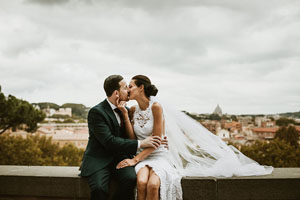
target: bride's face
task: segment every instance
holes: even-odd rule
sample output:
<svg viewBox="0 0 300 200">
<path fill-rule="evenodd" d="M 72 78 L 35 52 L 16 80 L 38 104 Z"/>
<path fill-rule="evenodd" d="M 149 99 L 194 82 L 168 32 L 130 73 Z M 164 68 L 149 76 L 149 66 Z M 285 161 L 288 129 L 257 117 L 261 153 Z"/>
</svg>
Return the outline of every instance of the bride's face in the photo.
<svg viewBox="0 0 300 200">
<path fill-rule="evenodd" d="M 137 98 L 136 97 L 140 94 L 140 88 L 136 85 L 134 80 L 131 80 L 129 86 L 129 100 L 133 100 Z"/>
</svg>

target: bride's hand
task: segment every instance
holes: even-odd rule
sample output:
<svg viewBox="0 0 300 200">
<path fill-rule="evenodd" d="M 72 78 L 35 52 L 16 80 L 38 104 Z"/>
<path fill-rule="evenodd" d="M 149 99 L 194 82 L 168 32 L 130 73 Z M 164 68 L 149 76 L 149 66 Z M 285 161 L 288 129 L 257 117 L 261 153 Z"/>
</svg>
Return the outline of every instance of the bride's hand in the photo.
<svg viewBox="0 0 300 200">
<path fill-rule="evenodd" d="M 164 136 L 161 142 L 162 145 L 167 149 L 169 149 L 167 136 Z"/>
<path fill-rule="evenodd" d="M 124 168 L 130 166 L 135 166 L 137 164 L 136 160 L 132 159 L 125 159 L 121 161 L 121 163 L 120 161 L 116 167 L 116 169 L 119 169 Z"/>
</svg>

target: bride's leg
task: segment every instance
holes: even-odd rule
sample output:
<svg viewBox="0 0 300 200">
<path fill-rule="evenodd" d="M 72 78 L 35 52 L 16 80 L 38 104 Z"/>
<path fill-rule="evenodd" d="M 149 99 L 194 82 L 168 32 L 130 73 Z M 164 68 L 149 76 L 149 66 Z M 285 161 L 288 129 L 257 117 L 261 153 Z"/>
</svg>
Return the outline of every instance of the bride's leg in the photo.
<svg viewBox="0 0 300 200">
<path fill-rule="evenodd" d="M 138 200 L 145 200 L 146 198 L 146 193 L 147 185 L 149 177 L 150 170 L 148 166 L 145 166 L 138 171 L 137 176 L 137 193 Z"/>
<path fill-rule="evenodd" d="M 150 173 L 150 174 L 147 186 L 147 200 L 159 200 L 159 193 L 160 183 L 160 179 L 151 168 Z"/>
</svg>

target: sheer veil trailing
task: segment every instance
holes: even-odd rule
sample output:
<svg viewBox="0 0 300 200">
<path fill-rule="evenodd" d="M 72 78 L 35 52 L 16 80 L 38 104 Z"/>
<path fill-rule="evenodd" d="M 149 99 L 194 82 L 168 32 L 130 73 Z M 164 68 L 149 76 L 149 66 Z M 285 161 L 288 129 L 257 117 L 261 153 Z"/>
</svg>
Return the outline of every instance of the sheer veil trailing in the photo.
<svg viewBox="0 0 300 200">
<path fill-rule="evenodd" d="M 273 167 L 260 165 L 255 161 L 242 154 L 239 150 L 232 146 L 228 145 L 217 136 L 212 133 L 195 120 L 183 113 L 171 107 L 169 103 L 165 103 L 160 99 L 151 96 L 151 101 L 158 102 L 162 105 L 165 121 L 165 132 L 168 138 L 169 144 L 170 155 L 169 157 L 171 162 L 182 176 L 201 176 L 208 177 L 206 176 L 220 177 L 243 176 L 250 176 L 271 174 L 273 170 Z"/>
</svg>

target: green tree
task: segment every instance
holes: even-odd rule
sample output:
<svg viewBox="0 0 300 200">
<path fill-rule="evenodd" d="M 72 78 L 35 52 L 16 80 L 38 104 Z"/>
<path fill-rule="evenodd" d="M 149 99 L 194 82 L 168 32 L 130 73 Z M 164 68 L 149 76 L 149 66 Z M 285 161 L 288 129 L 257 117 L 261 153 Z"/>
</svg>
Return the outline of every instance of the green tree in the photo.
<svg viewBox="0 0 300 200">
<path fill-rule="evenodd" d="M 287 126 L 291 124 L 296 124 L 296 122 L 292 119 L 285 118 L 281 118 L 277 120 L 276 121 L 276 125 L 281 126 Z"/>
<path fill-rule="evenodd" d="M 211 120 L 215 120 L 220 121 L 221 119 L 221 117 L 217 114 L 212 114 L 210 115 L 209 116 L 210 121 Z"/>
<path fill-rule="evenodd" d="M 57 118 L 65 119 L 69 117 L 68 115 L 67 115 L 54 114 L 49 118 L 56 118 L 59 119 Z"/>
<path fill-rule="evenodd" d="M 26 141 L 20 136 L 9 136 L 6 134 L 2 134 L 4 135 L 0 135 L 0 164 L 3 165 L 42 165 L 42 158 L 41 160 L 42 151 L 38 148 L 38 144 L 33 140 L 29 137 Z"/>
<path fill-rule="evenodd" d="M 238 120 L 236 116 L 237 115 L 232 115 L 231 118 L 232 120 L 237 122 Z"/>
<path fill-rule="evenodd" d="M 37 136 L 27 136 L 28 141 L 29 140 L 33 140 L 37 145 L 37 148 L 42 152 L 40 156 L 41 161 L 40 165 L 51 165 L 55 166 L 62 165 L 63 161 L 61 157 L 57 155 L 60 149 L 59 145 L 57 143 L 53 143 L 51 137 L 48 138 L 44 136 L 35 135 Z"/>
<path fill-rule="evenodd" d="M 87 123 L 87 120 L 85 119 L 81 119 L 77 122 L 80 123 Z"/>
<path fill-rule="evenodd" d="M 66 144 L 59 150 L 58 155 L 63 161 L 63 165 L 70 166 L 79 166 L 81 162 L 83 154 L 83 150 L 76 147 L 75 145 L 71 144 Z"/>
<path fill-rule="evenodd" d="M 29 135 L 25 138 L 18 136 L 11 136 L 7 134 L 2 134 L 4 135 L 0 135 L 0 165 L 27 165 L 50 166 L 79 166 L 84 152 L 84 150 L 76 147 L 72 144 L 68 144 L 62 147 L 57 144 L 53 142 L 51 137 L 48 138 L 44 136 L 34 135 Z"/>
<path fill-rule="evenodd" d="M 299 139 L 299 134 L 293 125 L 289 125 L 291 126 L 286 126 L 280 127 L 276 133 L 274 140 L 268 142 L 266 141 L 256 141 L 253 145 L 249 146 L 242 146 L 240 150 L 247 156 L 260 163 L 260 164 L 273 166 L 274 167 L 300 167 L 300 149 L 298 141 Z"/>
<path fill-rule="evenodd" d="M 287 127 L 286 126 L 280 127 L 277 131 L 274 137 L 284 141 L 293 146 L 298 147 L 299 145 L 298 140 L 299 142 L 299 134 L 294 126 L 291 125 Z"/>
<path fill-rule="evenodd" d="M 183 110 L 182 112 L 189 116 L 190 117 L 196 120 L 198 119 L 197 116 L 188 112 Z"/>
<path fill-rule="evenodd" d="M 300 111 L 296 112 L 292 112 L 284 113 L 280 114 L 280 116 L 289 117 L 296 118 L 300 118 Z"/>
<path fill-rule="evenodd" d="M 69 118 L 66 119 L 62 122 L 65 123 L 75 123 L 75 121 L 73 119 Z"/>
<path fill-rule="evenodd" d="M 0 87 L 0 134 L 4 133 L 4 132 L 10 128 L 17 129 L 21 129 L 25 130 L 29 132 L 34 132 L 38 127 L 37 128 L 37 123 L 41 122 L 45 118 L 45 114 L 42 111 L 38 110 L 32 105 L 26 101 L 25 100 L 19 99 L 14 96 L 10 95 L 7 97 L 3 94 L 1 90 L 1 85 Z"/>
<path fill-rule="evenodd" d="M 278 139 L 273 140 L 268 143 L 264 141 L 256 141 L 253 145 L 249 146 L 242 146 L 241 148 L 241 152 L 242 152 L 247 156 L 251 158 L 259 163 L 263 165 L 267 165 L 275 167 L 300 167 L 300 148 L 295 147 L 291 145 L 285 141 L 277 138 Z"/>
</svg>

